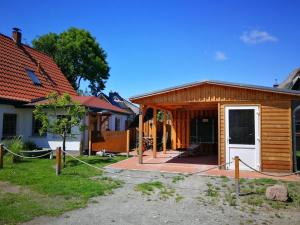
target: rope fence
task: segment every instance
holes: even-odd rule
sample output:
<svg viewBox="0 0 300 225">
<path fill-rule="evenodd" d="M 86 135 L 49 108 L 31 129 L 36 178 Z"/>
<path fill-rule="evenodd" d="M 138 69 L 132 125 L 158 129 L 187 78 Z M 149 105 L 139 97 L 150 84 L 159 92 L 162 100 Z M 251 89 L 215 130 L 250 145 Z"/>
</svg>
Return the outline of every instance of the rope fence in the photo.
<svg viewBox="0 0 300 225">
<path fill-rule="evenodd" d="M 191 172 L 192 175 L 204 173 L 230 164 L 234 162 L 235 164 L 235 168 L 234 170 L 235 174 L 234 178 L 235 180 L 236 192 L 236 196 L 237 198 L 241 195 L 240 190 L 240 169 L 239 167 L 240 163 L 247 167 L 252 171 L 266 176 L 275 177 L 279 178 L 292 176 L 298 174 L 300 174 L 300 171 L 295 172 L 287 174 L 273 174 L 262 172 L 254 168 L 246 163 L 241 159 L 237 156 L 235 156 L 233 161 L 214 166 L 210 168 L 192 173 Z M 78 158 L 71 154 L 66 151 L 63 151 L 59 146 L 56 150 L 56 174 L 58 175 L 60 174 L 62 169 L 61 162 L 61 158 L 62 153 L 64 153 L 73 159 L 85 165 L 105 173 L 111 174 L 124 177 L 145 179 L 147 177 L 143 176 L 136 176 L 120 174 L 116 172 L 106 170 L 100 167 L 98 167 Z M 3 168 L 3 162 L 4 152 L 6 151 L 15 156 L 27 159 L 35 159 L 44 157 L 48 155 L 52 154 L 52 151 L 42 155 L 34 156 L 26 156 L 18 154 L 12 151 L 6 147 L 2 144 L 0 144 L 0 169 Z"/>
</svg>

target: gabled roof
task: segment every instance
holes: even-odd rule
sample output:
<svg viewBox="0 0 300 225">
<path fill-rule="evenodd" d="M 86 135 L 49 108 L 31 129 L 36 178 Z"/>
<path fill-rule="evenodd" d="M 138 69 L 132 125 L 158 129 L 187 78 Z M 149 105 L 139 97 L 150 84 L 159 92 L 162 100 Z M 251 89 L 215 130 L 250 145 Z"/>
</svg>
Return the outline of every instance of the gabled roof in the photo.
<svg viewBox="0 0 300 225">
<path fill-rule="evenodd" d="M 283 81 L 283 82 L 278 85 L 278 88 L 284 89 L 288 89 L 295 90 L 295 87 L 294 87 L 296 83 L 297 83 L 300 78 L 300 68 L 297 68 L 288 75 L 287 79 Z"/>
<path fill-rule="evenodd" d="M 105 110 L 110 111 L 116 113 L 129 114 L 128 111 L 121 109 L 109 103 L 104 100 L 97 98 L 99 97 L 91 96 L 72 96 L 72 100 L 76 102 L 78 102 L 83 106 L 90 108 L 94 110 Z M 44 99 L 39 100 L 23 105 L 23 107 L 32 107 L 39 104 L 45 104 L 49 101 L 48 100 L 44 98 Z"/>
<path fill-rule="evenodd" d="M 130 114 L 135 113 L 133 114 L 138 114 L 139 112 L 139 108 L 135 105 L 122 97 L 118 92 L 112 92 L 112 91 L 108 94 L 110 95 L 107 95 L 103 93 L 101 93 L 101 97 L 105 99 L 111 103 L 113 105 L 122 109 L 127 110 Z"/>
<path fill-rule="evenodd" d="M 97 98 L 99 97 L 91 96 L 73 96 L 72 98 L 73 100 L 78 102 L 87 107 L 107 110 L 118 113 L 128 114 L 130 113 L 126 110 L 120 108 L 109 103 L 104 100 Z"/>
<path fill-rule="evenodd" d="M 149 92 L 144 94 L 133 96 L 129 99 L 132 101 L 139 99 L 148 97 L 162 94 L 174 91 L 188 88 L 202 85 L 207 84 L 217 85 L 221 86 L 234 87 L 238 88 L 255 90 L 282 94 L 295 95 L 300 96 L 300 92 L 295 90 L 281 89 L 271 87 L 256 85 L 244 84 L 231 82 L 212 80 L 207 80 L 203 81 L 199 81 L 191 83 L 181 85 L 168 88 L 152 92 Z"/>
<path fill-rule="evenodd" d="M 76 95 L 75 91 L 69 82 L 61 71 L 51 57 L 28 46 L 23 44 L 19 45 L 16 44 L 13 39 L 0 33 L 0 99 L 29 102 L 33 99 L 44 97 L 51 92 L 55 91 L 61 94 L 63 93 L 67 93 L 71 95 Z M 32 80 L 25 70 L 27 69 L 34 71 L 37 78 L 41 83 L 40 85 L 34 84 Z M 40 69 L 38 69 L 38 64 L 40 63 Z"/>
</svg>

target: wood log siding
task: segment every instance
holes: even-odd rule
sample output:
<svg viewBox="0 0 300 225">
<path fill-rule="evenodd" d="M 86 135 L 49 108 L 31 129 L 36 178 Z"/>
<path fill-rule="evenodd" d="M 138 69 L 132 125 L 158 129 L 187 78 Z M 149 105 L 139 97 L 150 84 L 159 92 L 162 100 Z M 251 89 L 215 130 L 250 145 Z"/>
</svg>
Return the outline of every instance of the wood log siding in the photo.
<svg viewBox="0 0 300 225">
<path fill-rule="evenodd" d="M 260 107 L 260 118 L 261 122 L 260 133 L 261 133 L 260 137 L 261 142 L 260 146 L 261 150 L 261 166 L 263 171 L 292 171 L 292 146 L 291 113 L 291 106 L 290 101 L 268 101 L 266 102 L 261 102 L 257 103 Z M 225 151 L 226 153 L 225 144 L 225 108 L 227 104 L 221 104 L 220 109 L 220 126 L 219 130 L 220 134 L 220 141 L 219 145 L 220 159 L 221 163 L 225 163 Z M 238 103 L 231 103 L 228 105 L 235 105 Z M 254 103 L 252 102 L 247 104 L 250 105 Z M 241 102 L 237 104 L 246 104 Z"/>
<path fill-rule="evenodd" d="M 174 135 L 174 137 L 176 136 L 176 144 L 175 148 L 185 148 L 189 146 L 190 142 L 190 123 L 193 119 L 198 118 L 215 118 L 217 123 L 217 108 L 214 110 L 181 110 L 175 111 L 173 114 L 173 118 L 175 122 L 176 120 L 176 125 L 174 128 L 175 133 L 176 131 L 176 135 Z"/>
<path fill-rule="evenodd" d="M 292 97 L 289 95 L 281 94 L 277 93 L 260 91 L 234 87 L 226 87 L 218 85 L 207 84 L 203 84 L 198 86 L 172 91 L 155 96 L 143 97 L 145 98 L 133 100 L 136 103 L 142 103 L 148 105 L 169 105 L 181 103 L 182 104 L 188 104 L 198 102 L 217 102 L 228 101 L 228 102 L 237 100 L 242 101 L 262 101 L 270 99 L 275 100 L 287 100 Z"/>
<path fill-rule="evenodd" d="M 261 169 L 264 171 L 292 171 L 292 139 L 291 106 L 291 100 L 300 100 L 300 96 L 265 91 L 261 90 L 253 90 L 244 88 L 230 87 L 213 84 L 204 84 L 179 90 L 175 90 L 132 100 L 134 103 L 143 104 L 160 109 L 169 110 L 172 114 L 172 128 L 175 132 L 172 136 L 174 142 L 172 146 L 176 148 L 184 148 L 188 146 L 188 142 L 187 123 L 188 118 L 190 120 L 201 114 L 205 116 L 215 112 L 218 117 L 219 162 L 220 164 L 225 162 L 225 128 L 224 109 L 225 105 L 239 106 L 240 105 L 259 105 L 261 115 L 260 131 L 261 144 L 260 148 L 261 154 Z"/>
</svg>

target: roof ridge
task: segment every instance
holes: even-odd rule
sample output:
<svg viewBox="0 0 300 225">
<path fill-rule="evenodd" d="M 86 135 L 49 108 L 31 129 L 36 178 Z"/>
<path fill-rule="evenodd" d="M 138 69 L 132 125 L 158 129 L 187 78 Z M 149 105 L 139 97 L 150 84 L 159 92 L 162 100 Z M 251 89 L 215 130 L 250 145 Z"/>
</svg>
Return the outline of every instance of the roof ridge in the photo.
<svg viewBox="0 0 300 225">
<path fill-rule="evenodd" d="M 28 44 L 22 43 L 21 41 L 21 46 L 27 47 L 33 50 L 46 56 L 47 57 L 48 57 L 52 60 L 54 60 L 52 57 L 45 53 L 34 48 Z M 0 35 L 14 42 L 13 38 L 9 36 L 2 33 L 0 33 Z"/>
</svg>

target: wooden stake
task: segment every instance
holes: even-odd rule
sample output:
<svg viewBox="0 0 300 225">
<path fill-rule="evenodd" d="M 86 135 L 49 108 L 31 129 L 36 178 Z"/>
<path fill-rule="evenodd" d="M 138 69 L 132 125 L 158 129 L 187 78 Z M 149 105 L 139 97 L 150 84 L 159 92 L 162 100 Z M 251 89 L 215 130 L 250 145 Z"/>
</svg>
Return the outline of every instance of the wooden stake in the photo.
<svg viewBox="0 0 300 225">
<path fill-rule="evenodd" d="M 3 163 L 4 153 L 4 145 L 2 144 L 0 144 L 0 169 L 4 168 L 3 167 Z"/>
<path fill-rule="evenodd" d="M 130 145 L 130 130 L 127 130 L 126 133 L 126 138 L 127 136 L 126 140 L 127 138 L 127 144 L 126 142 L 127 146 L 126 144 L 127 157 L 129 157 Z"/>
<path fill-rule="evenodd" d="M 240 191 L 239 176 L 239 157 L 237 156 L 234 157 L 235 163 L 235 177 L 236 193 L 236 198 L 240 197 L 239 196 Z"/>
<path fill-rule="evenodd" d="M 56 175 L 60 175 L 61 171 L 61 147 L 58 147 L 56 150 Z"/>
</svg>

